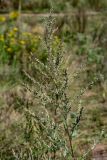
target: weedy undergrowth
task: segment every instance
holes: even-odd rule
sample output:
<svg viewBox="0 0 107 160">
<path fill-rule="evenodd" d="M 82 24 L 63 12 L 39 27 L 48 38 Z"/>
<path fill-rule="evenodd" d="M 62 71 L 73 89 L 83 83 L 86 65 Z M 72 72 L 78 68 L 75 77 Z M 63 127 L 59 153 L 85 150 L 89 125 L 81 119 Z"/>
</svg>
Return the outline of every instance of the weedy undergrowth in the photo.
<svg viewBox="0 0 107 160">
<path fill-rule="evenodd" d="M 81 94 L 83 94 L 87 88 L 81 91 L 79 95 L 76 97 L 78 100 L 78 108 L 77 112 L 74 112 L 73 109 L 72 101 L 68 94 L 69 78 L 66 65 L 64 65 L 65 61 L 64 57 L 63 44 L 61 40 L 57 39 L 57 44 L 54 43 L 56 38 L 55 33 L 54 25 L 55 19 L 50 15 L 47 20 L 44 41 L 44 51 L 47 56 L 45 64 L 31 54 L 31 57 L 30 63 L 32 63 L 32 67 L 35 72 L 32 74 L 25 72 L 26 77 L 28 79 L 24 86 L 31 94 L 36 100 L 35 107 L 28 103 L 26 103 L 24 110 L 26 121 L 24 137 L 25 141 L 23 145 L 18 152 L 13 150 L 13 152 L 15 159 L 28 160 L 71 160 L 84 159 L 86 158 L 82 158 L 81 154 L 78 159 L 75 153 L 74 140 L 75 132 L 79 124 L 83 112 L 83 108 L 81 105 Z M 91 82 L 90 85 L 94 85 Z"/>
</svg>

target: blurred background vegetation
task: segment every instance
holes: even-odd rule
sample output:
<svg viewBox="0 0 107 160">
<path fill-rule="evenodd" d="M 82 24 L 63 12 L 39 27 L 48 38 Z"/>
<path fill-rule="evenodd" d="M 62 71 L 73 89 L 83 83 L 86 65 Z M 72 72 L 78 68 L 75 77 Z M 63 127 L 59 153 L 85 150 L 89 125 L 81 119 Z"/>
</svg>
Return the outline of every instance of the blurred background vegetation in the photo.
<svg viewBox="0 0 107 160">
<path fill-rule="evenodd" d="M 77 72 L 82 68 L 73 85 L 68 87 L 70 96 L 75 95 L 75 91 L 79 92 L 80 87 L 86 87 L 96 76 L 100 79 L 95 83 L 94 87 L 89 86 L 87 92 L 82 96 L 84 103 L 85 109 L 82 121 L 79 127 L 78 134 L 79 138 L 76 142 L 79 146 L 80 150 L 77 151 L 80 152 L 89 147 L 92 143 L 92 139 L 99 137 L 103 129 L 104 131 L 103 137 L 99 140 L 102 144 L 107 142 L 107 73 L 107 4 L 107 0 L 52 0 L 54 1 L 46 0 L 0 0 L 0 160 L 10 160 L 14 159 L 12 156 L 12 148 L 16 149 L 22 145 L 24 140 L 24 121 L 25 121 L 22 110 L 23 107 L 31 97 L 21 88 L 20 81 L 26 80 L 22 71 L 25 70 L 29 73 L 36 74 L 32 69 L 29 59 L 32 52 L 42 63 L 46 63 L 47 56 L 44 48 L 41 44 L 42 39 L 44 36 L 44 18 L 47 17 L 52 6 L 53 10 L 53 15 L 56 19 L 55 26 L 56 30 L 55 35 L 54 49 L 56 47 L 60 39 L 62 39 L 66 50 L 65 58 L 67 62 L 69 73 Z M 75 102 L 74 106 L 76 106 Z"/>
</svg>

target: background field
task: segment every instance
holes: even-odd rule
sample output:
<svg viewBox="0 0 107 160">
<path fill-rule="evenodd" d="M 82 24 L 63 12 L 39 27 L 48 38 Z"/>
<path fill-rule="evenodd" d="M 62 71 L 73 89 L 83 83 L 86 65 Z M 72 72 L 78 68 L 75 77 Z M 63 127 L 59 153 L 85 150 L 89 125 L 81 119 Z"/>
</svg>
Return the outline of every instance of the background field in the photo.
<svg viewBox="0 0 107 160">
<path fill-rule="evenodd" d="M 37 102 L 33 101 L 32 96 L 27 93 L 21 84 L 26 81 L 26 78 L 23 71 L 33 74 L 35 73 L 32 69 L 29 58 L 32 52 L 41 62 L 45 64 L 47 56 L 44 48 L 41 42 L 45 34 L 45 20 L 49 15 L 51 7 L 53 10 L 52 15 L 56 20 L 54 25 L 55 29 L 54 49 L 58 44 L 60 40 L 63 40 L 65 52 L 64 57 L 68 69 L 68 73 L 75 77 L 72 83 L 70 82 L 68 92 L 69 96 L 71 99 L 80 93 L 81 89 L 87 88 L 86 92 L 80 97 L 84 107 L 84 110 L 79 127 L 75 134 L 74 139 L 75 144 L 78 146 L 77 155 L 86 151 L 92 145 L 94 140 L 98 139 L 102 146 L 107 144 L 107 73 L 107 10 L 107 4 L 106 0 L 56 0 L 52 1 L 44 0 L 6 0 L 1 0 L 0 3 L 0 160 L 13 160 L 15 159 L 11 150 L 16 149 L 25 143 L 24 138 L 24 132 L 25 118 L 23 109 L 28 100 L 35 103 L 30 106 L 35 107 Z M 78 98 L 72 105 L 74 112 L 77 108 Z M 98 80 L 91 86 L 90 83 L 94 81 L 97 76 Z M 38 108 L 37 106 L 36 112 L 38 112 Z M 92 159 L 90 154 L 89 159 Z"/>
</svg>

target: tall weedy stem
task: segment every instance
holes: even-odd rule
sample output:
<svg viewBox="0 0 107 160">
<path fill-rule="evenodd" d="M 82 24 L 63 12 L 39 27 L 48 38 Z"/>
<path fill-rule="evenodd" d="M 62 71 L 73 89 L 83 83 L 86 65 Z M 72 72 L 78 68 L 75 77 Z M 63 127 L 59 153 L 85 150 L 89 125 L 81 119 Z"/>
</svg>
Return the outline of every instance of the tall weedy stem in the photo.
<svg viewBox="0 0 107 160">
<path fill-rule="evenodd" d="M 61 160 L 65 159 L 70 160 L 72 159 L 75 160 L 78 158 L 76 158 L 73 143 L 73 135 L 80 121 L 82 114 L 83 108 L 81 107 L 79 112 L 75 114 L 75 119 L 76 120 L 72 119 L 73 110 L 70 99 L 68 95 L 68 75 L 64 57 L 63 44 L 59 38 L 55 35 L 55 31 L 54 27 L 55 19 L 50 15 L 47 20 L 43 44 L 44 44 L 44 51 L 47 56 L 45 63 L 43 62 L 32 54 L 31 59 L 32 66 L 32 70 L 36 72 L 36 77 L 33 73 L 30 75 L 25 70 L 25 74 L 28 79 L 28 81 L 24 84 L 25 88 L 29 91 L 34 98 L 36 103 L 32 102 L 36 105 L 26 106 L 24 110 L 26 119 L 25 136 L 26 141 L 27 145 L 27 150 L 28 151 L 24 150 L 26 156 L 31 150 L 33 159 Z"/>
</svg>

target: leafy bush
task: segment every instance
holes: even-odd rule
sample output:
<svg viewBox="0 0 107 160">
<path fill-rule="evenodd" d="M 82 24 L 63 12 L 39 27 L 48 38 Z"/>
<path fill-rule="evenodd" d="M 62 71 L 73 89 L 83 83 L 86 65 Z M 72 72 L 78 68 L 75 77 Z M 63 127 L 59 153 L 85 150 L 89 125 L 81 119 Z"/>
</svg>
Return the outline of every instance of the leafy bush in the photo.
<svg viewBox="0 0 107 160">
<path fill-rule="evenodd" d="M 73 142 L 74 140 L 76 129 L 80 121 L 82 115 L 83 107 L 79 106 L 78 111 L 74 113 L 69 98 L 67 94 L 68 86 L 68 77 L 67 70 L 64 65 L 64 61 L 62 57 L 63 56 L 62 45 L 58 38 L 54 37 L 53 32 L 53 22 L 50 15 L 46 30 L 45 40 L 45 44 L 47 55 L 47 60 L 46 64 L 43 63 L 33 55 L 31 60 L 33 67 L 39 75 L 38 77 L 30 75 L 25 72 L 25 73 L 29 80 L 29 84 L 25 84 L 25 88 L 29 90 L 34 97 L 37 98 L 38 104 L 35 111 L 34 106 L 33 108 L 28 104 L 24 110 L 26 119 L 25 134 L 25 140 L 26 144 L 24 150 L 22 147 L 22 153 L 17 153 L 17 151 L 14 151 L 14 156 L 17 157 L 25 159 L 27 157 L 35 159 L 71 159 L 76 159 L 74 151 Z"/>
<path fill-rule="evenodd" d="M 0 49 L 1 53 L 0 57 L 1 61 L 1 64 L 15 65 L 26 66 L 28 63 L 28 59 L 31 52 L 36 52 L 37 56 L 39 56 L 40 51 L 40 43 L 41 39 L 39 35 L 35 35 L 35 36 L 31 33 L 24 31 L 26 32 L 21 31 L 19 27 L 17 27 L 17 26 L 14 21 L 15 21 L 17 17 L 17 13 L 13 12 L 10 15 L 10 19 L 6 21 L 5 18 L 6 17 L 1 17 L 2 25 L 3 30 L 1 30 L 0 37 Z M 7 22 L 7 27 L 5 27 L 5 23 Z"/>
</svg>

